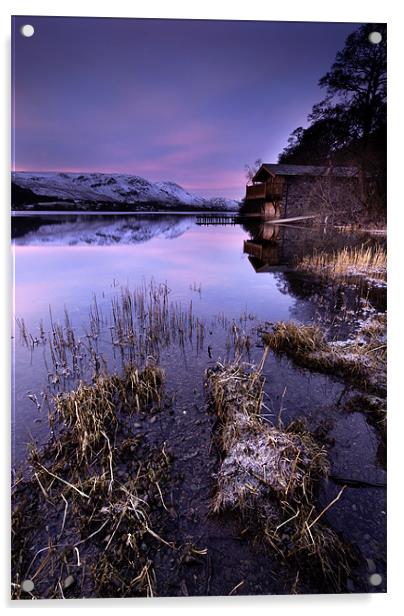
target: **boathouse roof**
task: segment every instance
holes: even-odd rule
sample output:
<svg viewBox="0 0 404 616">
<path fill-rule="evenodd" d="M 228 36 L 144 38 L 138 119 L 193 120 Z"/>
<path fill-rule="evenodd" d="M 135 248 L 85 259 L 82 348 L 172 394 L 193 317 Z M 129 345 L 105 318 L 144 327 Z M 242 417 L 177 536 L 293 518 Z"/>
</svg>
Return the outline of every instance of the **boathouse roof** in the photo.
<svg viewBox="0 0 404 616">
<path fill-rule="evenodd" d="M 341 166 L 325 166 L 305 165 L 281 164 L 263 163 L 253 178 L 253 181 L 263 181 L 268 175 L 275 176 L 314 176 L 314 177 L 331 175 L 334 177 L 356 177 L 358 173 L 358 169 L 355 167 Z"/>
</svg>

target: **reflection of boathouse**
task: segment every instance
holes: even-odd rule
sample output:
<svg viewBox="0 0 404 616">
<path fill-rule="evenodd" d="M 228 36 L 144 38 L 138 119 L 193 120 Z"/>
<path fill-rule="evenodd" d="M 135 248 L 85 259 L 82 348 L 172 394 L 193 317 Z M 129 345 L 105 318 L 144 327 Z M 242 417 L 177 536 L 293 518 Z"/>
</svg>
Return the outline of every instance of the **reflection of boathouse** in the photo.
<svg viewBox="0 0 404 616">
<path fill-rule="evenodd" d="M 246 194 L 242 210 L 243 216 L 254 216 L 268 219 L 300 216 L 321 211 L 330 213 L 336 208 L 346 207 L 347 203 L 357 199 L 358 185 L 358 173 L 356 168 L 350 167 L 316 166 L 280 164 L 268 164 L 264 163 L 259 169 L 252 179 L 252 183 L 246 186 Z"/>
<path fill-rule="evenodd" d="M 270 271 L 279 264 L 280 257 L 279 250 L 280 245 L 278 241 L 280 237 L 281 227 L 278 225 L 267 223 L 263 223 L 256 228 L 252 239 L 244 240 L 243 252 L 248 255 L 249 260 L 254 269 L 258 273 L 262 273 Z"/>
<path fill-rule="evenodd" d="M 262 273 L 270 271 L 275 267 L 278 266 L 279 260 L 279 247 L 277 242 L 270 242 L 263 240 L 244 240 L 244 248 L 243 252 L 248 255 L 249 260 L 254 269 L 258 273 Z"/>
<path fill-rule="evenodd" d="M 348 238 L 345 234 L 337 233 L 333 227 L 326 227 L 316 226 L 312 227 L 290 224 L 280 224 L 267 221 L 259 221 L 255 218 L 244 219 L 243 229 L 249 234 L 249 239 L 244 240 L 243 249 L 244 254 L 248 255 L 248 259 L 254 269 L 258 273 L 284 271 L 295 267 L 296 263 L 301 261 L 306 255 L 312 255 L 314 251 L 320 251 L 325 250 L 329 252 L 337 251 L 346 246 L 355 246 L 358 242 L 357 235 L 351 234 Z"/>
<path fill-rule="evenodd" d="M 312 252 L 313 245 L 324 243 L 324 231 L 319 228 L 296 226 L 292 224 L 280 224 L 252 219 L 244 222 L 243 227 L 250 235 L 249 239 L 244 240 L 243 249 L 244 254 L 248 255 L 248 259 L 254 269 L 258 273 L 283 270 L 294 266 L 296 260 Z"/>
</svg>

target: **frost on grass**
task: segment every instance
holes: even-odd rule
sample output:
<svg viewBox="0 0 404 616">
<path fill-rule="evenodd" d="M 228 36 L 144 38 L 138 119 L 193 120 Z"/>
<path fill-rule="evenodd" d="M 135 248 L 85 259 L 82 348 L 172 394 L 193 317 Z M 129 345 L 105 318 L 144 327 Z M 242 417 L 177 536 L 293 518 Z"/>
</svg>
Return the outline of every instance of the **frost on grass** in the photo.
<svg viewBox="0 0 404 616">
<path fill-rule="evenodd" d="M 318 512 L 314 504 L 314 493 L 317 480 L 328 475 L 329 467 L 326 451 L 299 422 L 294 422 L 285 430 L 263 421 L 260 416 L 264 382 L 259 369 L 251 369 L 238 362 L 228 365 L 218 364 L 206 373 L 206 383 L 209 390 L 213 406 L 219 420 L 218 441 L 223 458 L 217 475 L 217 484 L 213 502 L 213 513 L 228 510 L 238 510 L 250 530 L 259 538 L 266 542 L 285 558 L 291 558 L 301 566 L 309 558 L 313 567 L 313 571 L 335 589 L 341 588 L 342 580 L 349 567 L 345 548 L 338 537 L 331 529 L 319 522 L 323 514 Z"/>
<path fill-rule="evenodd" d="M 355 336 L 345 341 L 328 342 L 320 327 L 309 325 L 303 325 L 292 322 L 278 322 L 267 326 L 262 333 L 263 340 L 275 353 L 286 354 L 302 367 L 326 373 L 330 373 L 351 383 L 373 394 L 382 396 L 386 396 L 386 358 L 387 354 L 386 335 L 386 314 L 379 314 L 371 317 L 362 323 Z"/>
<path fill-rule="evenodd" d="M 218 476 L 218 489 L 214 503 L 215 512 L 222 508 L 234 508 L 241 504 L 249 508 L 257 498 L 273 494 L 278 498 L 266 501 L 264 507 L 268 516 L 277 518 L 279 514 L 277 500 L 288 493 L 291 497 L 297 490 L 302 488 L 308 473 L 325 474 L 328 468 L 325 451 L 318 447 L 308 434 L 283 431 L 263 422 L 259 416 L 262 399 L 262 379 L 257 372 L 248 373 L 244 371 L 241 365 L 235 364 L 210 371 L 209 377 L 217 412 L 223 424 L 220 437 L 222 450 L 225 455 Z"/>
</svg>

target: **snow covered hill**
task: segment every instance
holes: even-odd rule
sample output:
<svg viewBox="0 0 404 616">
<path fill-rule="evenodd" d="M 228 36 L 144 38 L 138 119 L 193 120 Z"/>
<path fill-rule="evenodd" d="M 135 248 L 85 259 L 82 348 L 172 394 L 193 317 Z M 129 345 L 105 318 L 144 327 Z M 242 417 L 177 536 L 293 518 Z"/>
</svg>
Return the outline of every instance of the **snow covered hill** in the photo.
<svg viewBox="0 0 404 616">
<path fill-rule="evenodd" d="M 77 203 L 104 203 L 123 204 L 130 206 L 152 204 L 174 209 L 176 207 L 193 209 L 238 210 L 238 201 L 219 198 L 205 198 L 189 193 L 180 186 L 172 182 L 151 182 L 141 177 L 121 174 L 88 173 L 26 172 L 13 172 L 12 177 L 12 182 L 18 189 L 20 194 L 25 195 L 23 203 L 29 203 L 29 197 L 32 193 L 37 197 L 37 202 L 41 202 L 41 197 L 45 200 L 59 200 Z"/>
</svg>

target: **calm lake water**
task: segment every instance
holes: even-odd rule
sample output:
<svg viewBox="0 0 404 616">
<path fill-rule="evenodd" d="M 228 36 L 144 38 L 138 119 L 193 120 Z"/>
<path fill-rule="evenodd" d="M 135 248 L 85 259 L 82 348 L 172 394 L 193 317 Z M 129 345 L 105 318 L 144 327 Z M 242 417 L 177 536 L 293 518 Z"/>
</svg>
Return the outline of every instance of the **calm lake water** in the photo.
<svg viewBox="0 0 404 616">
<path fill-rule="evenodd" d="M 26 330 L 35 338 L 40 336 L 39 324 L 42 319 L 45 331 L 50 327 L 50 306 L 53 320 L 62 322 L 67 308 L 73 326 L 84 336 L 90 307 L 96 294 L 97 304 L 105 319 L 105 335 L 100 337 L 99 346 L 111 369 L 119 370 L 119 359 L 115 356 L 108 333 L 112 298 L 119 296 L 123 287 L 134 289 L 152 281 L 166 284 L 170 291 L 170 300 L 188 309 L 192 301 L 192 314 L 205 325 L 203 345 L 190 341 L 181 347 L 174 344 L 161 350 L 159 360 L 166 372 L 167 392 L 176 396 L 174 417 L 163 420 L 159 427 L 173 443 L 183 464 L 184 480 L 204 487 L 205 496 L 190 493 L 188 488 L 179 491 L 178 498 L 188 508 L 193 501 L 196 511 L 201 507 L 201 521 L 208 496 L 206 470 L 209 466 L 210 428 L 201 412 L 205 405 L 203 384 L 204 370 L 219 359 L 226 360 L 234 352 L 229 341 L 232 324 L 237 328 L 237 336 L 250 336 L 249 360 L 258 362 L 262 354 L 256 329 L 259 323 L 291 319 L 306 323 L 333 316 L 333 324 L 341 317 L 341 298 L 323 301 L 320 290 L 293 270 L 295 261 L 314 250 L 375 241 L 368 237 L 347 237 L 333 230 L 260 225 L 247 228 L 237 224 L 204 225 L 205 221 L 190 215 L 41 215 L 12 217 L 14 272 L 14 316 L 25 321 Z M 360 413 L 344 414 L 337 408 L 345 394 L 343 385 L 329 377 L 298 370 L 288 361 L 270 356 L 265 366 L 268 419 L 274 419 L 281 408 L 284 421 L 302 415 L 313 429 L 326 424 L 335 445 L 330 453 L 334 474 L 379 483 L 385 482 L 385 472 L 378 462 L 378 437 Z M 33 348 L 21 344 L 19 327 L 15 325 L 13 344 L 14 356 L 13 385 L 13 460 L 17 465 L 24 460 L 27 443 L 33 440 L 43 443 L 49 435 L 46 411 L 37 407 L 34 396 L 41 405 L 41 394 L 49 385 L 46 363 L 49 359 L 46 344 L 35 344 Z M 346 490 L 345 497 L 329 514 L 332 524 L 358 546 L 364 556 L 375 561 L 379 571 L 385 567 L 385 491 L 366 488 Z M 344 296 L 343 308 L 357 314 L 357 319 L 366 317 L 366 298 L 372 300 L 373 309 L 383 309 L 384 293 L 365 290 Z M 324 486 L 322 497 L 325 503 L 336 495 L 340 486 Z M 54 389 L 72 388 L 73 382 L 58 383 Z M 202 448 L 198 459 L 192 458 L 198 446 Z M 339 336 L 349 328 L 346 323 L 341 325 Z"/>
</svg>

